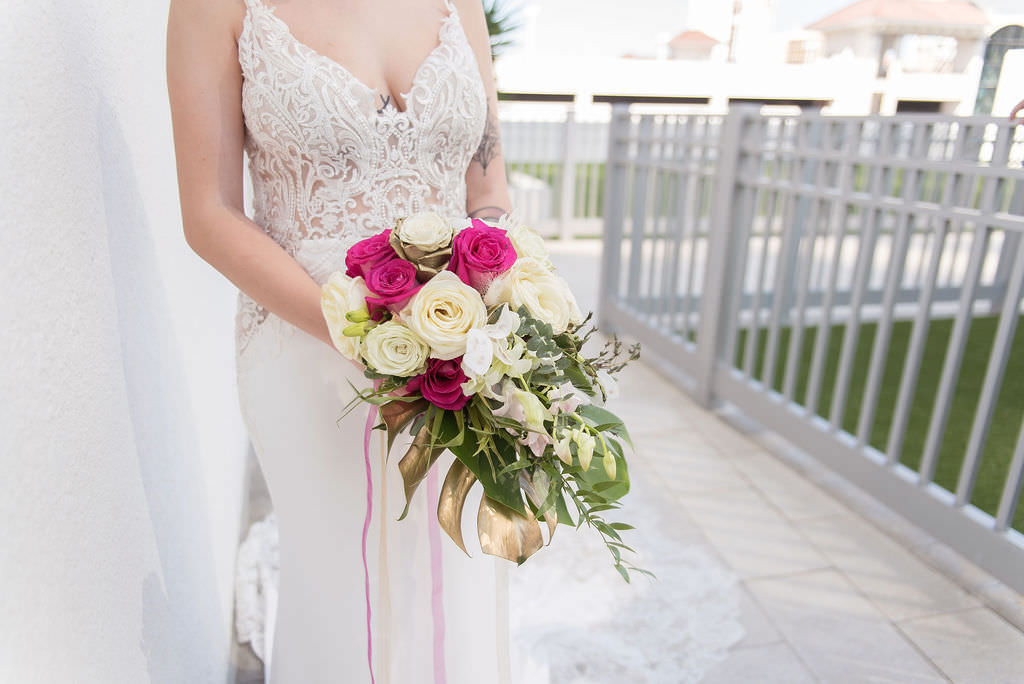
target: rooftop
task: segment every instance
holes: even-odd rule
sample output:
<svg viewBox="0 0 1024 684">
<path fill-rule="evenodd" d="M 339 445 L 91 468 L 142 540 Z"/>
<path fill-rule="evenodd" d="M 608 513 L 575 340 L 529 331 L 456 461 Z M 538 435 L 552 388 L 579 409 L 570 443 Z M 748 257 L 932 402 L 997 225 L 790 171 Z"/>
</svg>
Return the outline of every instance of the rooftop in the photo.
<svg viewBox="0 0 1024 684">
<path fill-rule="evenodd" d="M 676 47 L 700 45 L 716 45 L 720 42 L 702 31 L 694 30 L 687 30 L 677 35 L 668 42 L 669 47 Z"/>
<path fill-rule="evenodd" d="M 866 25 L 891 23 L 925 25 L 973 26 L 986 26 L 989 22 L 984 12 L 975 5 L 965 0 L 861 0 L 839 10 L 812 24 L 807 28 L 823 31 Z"/>
</svg>

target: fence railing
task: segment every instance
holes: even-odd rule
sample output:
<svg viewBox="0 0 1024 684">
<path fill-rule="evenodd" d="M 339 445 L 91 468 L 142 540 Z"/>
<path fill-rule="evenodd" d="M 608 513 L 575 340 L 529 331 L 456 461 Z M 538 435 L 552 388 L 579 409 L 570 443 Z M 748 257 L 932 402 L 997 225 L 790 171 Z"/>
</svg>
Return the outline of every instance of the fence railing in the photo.
<svg viewBox="0 0 1024 684">
<path fill-rule="evenodd" d="M 616 106 L 610 127 L 605 212 L 605 238 L 600 315 L 605 328 L 635 336 L 704 405 L 724 400 L 802 448 L 1024 593 L 1024 507 L 1018 507 L 1024 478 L 1024 333 L 1017 330 L 1024 284 L 1024 130 L 993 119 L 909 115 L 893 117 L 762 116 L 755 108 L 735 108 L 726 116 L 632 115 L 626 106 Z"/>
<path fill-rule="evenodd" d="M 608 121 L 578 120 L 571 108 L 567 108 L 563 116 L 553 120 L 525 120 L 502 118 L 501 123 L 502 148 L 508 171 L 513 205 L 519 215 L 544 235 L 568 238 L 580 236 L 598 236 L 602 229 L 602 221 L 605 163 L 607 159 Z"/>
</svg>

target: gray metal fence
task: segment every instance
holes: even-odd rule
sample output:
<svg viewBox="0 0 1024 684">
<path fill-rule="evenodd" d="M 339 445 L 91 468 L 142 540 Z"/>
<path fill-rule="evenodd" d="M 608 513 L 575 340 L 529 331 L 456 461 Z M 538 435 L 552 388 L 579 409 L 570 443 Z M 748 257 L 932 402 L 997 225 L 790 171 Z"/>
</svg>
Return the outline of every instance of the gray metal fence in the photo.
<svg viewBox="0 0 1024 684">
<path fill-rule="evenodd" d="M 1017 334 L 1024 280 L 1024 128 L 993 119 L 926 116 L 868 117 L 762 116 L 756 108 L 735 108 L 726 116 L 632 115 L 626 106 L 615 107 L 610 130 L 605 213 L 605 239 L 600 316 L 605 328 L 635 336 L 704 405 L 724 400 L 804 449 L 1017 589 L 1024 593 L 1024 508 L 1017 510 L 1024 476 L 1024 332 Z"/>
<path fill-rule="evenodd" d="M 507 165 L 512 202 L 520 216 L 544 235 L 566 238 L 597 235 L 601 232 L 605 165 L 607 157 L 608 122 L 599 120 L 579 120 L 570 107 L 558 118 L 544 120 L 501 117 L 502 152 Z"/>
</svg>

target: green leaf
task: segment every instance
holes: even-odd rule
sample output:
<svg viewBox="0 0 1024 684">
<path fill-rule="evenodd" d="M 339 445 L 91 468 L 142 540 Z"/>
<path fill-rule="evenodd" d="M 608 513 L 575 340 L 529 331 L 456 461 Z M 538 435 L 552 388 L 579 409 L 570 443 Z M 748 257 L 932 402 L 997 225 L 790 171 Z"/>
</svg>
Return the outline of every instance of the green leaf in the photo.
<svg viewBox="0 0 1024 684">
<path fill-rule="evenodd" d="M 657 579 L 656 575 L 652 572 L 645 569 L 639 568 L 640 567 L 631 566 L 631 570 L 643 574 L 652 578 L 653 579 Z"/>
<path fill-rule="evenodd" d="M 559 495 L 555 500 L 556 512 L 558 516 L 558 523 L 574 526 L 577 524 L 573 519 L 568 509 L 568 507 L 563 496 Z"/>
<path fill-rule="evenodd" d="M 614 522 L 609 525 L 613 528 L 617 530 L 630 530 L 635 529 L 633 526 L 626 523 L 618 522 Z"/>
<path fill-rule="evenodd" d="M 629 478 L 626 460 L 621 454 L 621 448 L 617 452 L 614 443 L 610 443 L 609 448 L 614 453 L 616 462 L 615 479 L 609 479 L 601 464 L 600 459 L 595 458 L 589 470 L 575 475 L 588 490 L 596 491 L 600 485 L 601 496 L 608 501 L 616 501 L 626 495 L 629 490 Z M 598 439 L 598 450 L 603 451 L 602 441 Z"/>
<path fill-rule="evenodd" d="M 438 411 L 442 414 L 439 430 L 440 442 L 445 444 L 455 457 L 462 461 L 478 479 L 487 495 L 495 501 L 525 516 L 526 511 L 519 483 L 518 474 L 503 473 L 492 469 L 492 461 L 487 459 L 489 455 L 496 463 L 500 455 L 480 453 L 475 435 L 469 430 L 462 432 L 462 439 L 455 443 L 458 434 L 458 421 L 451 411 Z"/>
<path fill-rule="evenodd" d="M 628 584 L 630 581 L 630 577 L 628 571 L 621 563 L 618 563 L 614 566 L 619 573 L 623 578 Z"/>
<path fill-rule="evenodd" d="M 601 426 L 602 431 L 609 431 L 627 443 L 631 449 L 635 449 L 632 441 L 624 424 L 621 419 L 611 412 L 602 407 L 594 405 L 588 405 L 579 407 L 578 413 L 587 420 L 588 423 L 595 426 Z"/>
</svg>

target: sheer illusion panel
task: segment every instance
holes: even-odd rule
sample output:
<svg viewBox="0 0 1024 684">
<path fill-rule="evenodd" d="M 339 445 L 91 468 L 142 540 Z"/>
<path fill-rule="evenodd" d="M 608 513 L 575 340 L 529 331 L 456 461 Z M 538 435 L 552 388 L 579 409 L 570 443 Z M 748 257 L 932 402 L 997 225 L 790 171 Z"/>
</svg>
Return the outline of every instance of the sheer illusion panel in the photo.
<svg viewBox="0 0 1024 684">
<path fill-rule="evenodd" d="M 245 145 L 253 187 L 253 219 L 304 267 L 319 284 L 325 282 L 331 273 L 342 268 L 346 251 L 352 244 L 392 226 L 397 218 L 429 209 L 453 219 L 465 216 L 465 173 L 483 134 L 487 103 L 477 61 L 451 0 L 445 0 L 449 11 L 438 32 L 439 43 L 417 68 L 409 92 L 402 95 L 406 110 L 397 110 L 392 103 L 381 107 L 377 94 L 338 63 L 297 40 L 272 7 L 250 0 L 238 44 L 243 77 L 242 108 L 245 121 Z M 241 292 L 235 333 L 238 353 L 271 315 Z"/>
</svg>

